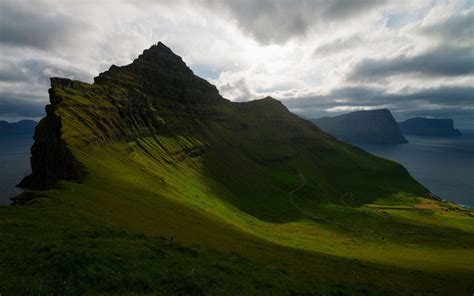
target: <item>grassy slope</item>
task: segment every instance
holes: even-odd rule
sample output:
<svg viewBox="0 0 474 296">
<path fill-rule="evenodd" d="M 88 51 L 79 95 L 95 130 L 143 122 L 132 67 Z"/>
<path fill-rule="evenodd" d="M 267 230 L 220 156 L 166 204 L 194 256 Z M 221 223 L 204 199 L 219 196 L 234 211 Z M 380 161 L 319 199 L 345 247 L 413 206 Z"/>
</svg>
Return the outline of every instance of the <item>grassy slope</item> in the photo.
<svg viewBox="0 0 474 296">
<path fill-rule="evenodd" d="M 1 283 L 5 293 L 16 291 L 25 292 L 25 287 L 48 294 L 51 290 L 62 292 L 128 292 L 201 293 L 239 292 L 245 295 L 266 293 L 289 294 L 290 290 L 339 292 L 396 291 L 440 292 L 467 291 L 472 273 L 473 220 L 460 211 L 416 210 L 411 207 L 391 209 L 387 206 L 380 207 L 349 207 L 326 205 L 313 211 L 319 215 L 326 215 L 339 223 L 314 222 L 307 219 L 285 223 L 266 222 L 239 211 L 213 194 L 212 184 L 202 184 L 196 172 L 202 164 L 201 157 L 191 158 L 179 163 L 190 175 L 181 175 L 171 170 L 165 175 L 160 176 L 164 181 L 143 170 L 141 163 L 148 161 L 140 152 L 133 156 L 136 162 L 123 163 L 127 156 L 126 147 L 117 144 L 90 152 L 83 160 L 91 171 L 88 180 L 82 184 L 65 182 L 63 190 L 52 190 L 40 193 L 46 197 L 37 200 L 27 207 L 1 207 L 2 248 Z M 413 204 L 409 198 L 402 197 L 398 204 Z M 351 215 L 362 212 L 371 216 Z M 224 253 L 214 253 L 213 248 Z M 298 198 L 304 199 L 304 191 Z"/>
<path fill-rule="evenodd" d="M 474 231 L 472 213 L 450 204 L 420 198 L 426 191 L 398 164 L 372 156 L 352 146 L 341 143 L 322 133 L 314 126 L 290 113 L 276 101 L 267 100 L 241 104 L 222 104 L 201 109 L 220 116 L 193 116 L 183 111 L 188 107 L 160 98 L 162 106 L 170 104 L 179 109 L 162 108 L 152 119 L 152 128 L 146 118 L 134 115 L 120 115 L 112 109 L 127 102 L 105 100 L 109 92 L 101 86 L 84 84 L 82 91 L 66 88 L 56 89 L 56 95 L 65 99 L 56 113 L 62 118 L 63 137 L 78 160 L 85 165 L 89 175 L 83 183 L 62 182 L 62 188 L 34 193 L 39 196 L 26 207 L 0 207 L 0 287 L 2 295 L 35 292 L 79 293 L 90 292 L 186 294 L 284 294 L 324 291 L 328 293 L 348 293 L 407 292 L 452 294 L 472 291 Z M 294 201 L 310 215 L 302 213 L 290 203 L 287 193 L 301 184 L 300 173 L 305 177 L 306 185 L 294 193 Z M 135 141 L 124 140 L 118 132 L 134 135 Z M 119 87 L 113 89 L 116 97 L 124 97 L 125 91 Z M 343 198 L 345 192 L 353 192 L 352 198 Z M 165 126 L 159 130 L 149 131 L 158 126 Z"/>
</svg>

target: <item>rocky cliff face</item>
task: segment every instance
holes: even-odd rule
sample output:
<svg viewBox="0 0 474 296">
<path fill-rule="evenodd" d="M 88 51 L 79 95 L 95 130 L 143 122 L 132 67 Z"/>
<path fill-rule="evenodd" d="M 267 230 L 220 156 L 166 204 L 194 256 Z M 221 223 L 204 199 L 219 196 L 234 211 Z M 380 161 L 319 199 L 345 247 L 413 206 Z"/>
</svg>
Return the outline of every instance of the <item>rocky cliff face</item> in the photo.
<svg viewBox="0 0 474 296">
<path fill-rule="evenodd" d="M 220 115 L 211 106 L 230 103 L 221 97 L 215 86 L 194 75 L 179 56 L 175 55 L 170 49 L 160 42 L 147 50 L 130 64 L 122 67 L 113 66 L 94 79 L 94 85 L 63 78 L 51 78 L 50 104 L 46 106 L 47 116 L 41 120 L 36 131 L 31 160 L 32 174 L 24 179 L 18 186 L 39 189 L 51 188 L 60 180 L 82 180 L 86 175 L 85 169 L 75 158 L 70 148 L 83 149 L 96 145 L 120 141 L 127 142 L 142 137 L 194 128 L 193 121 L 203 117 L 220 119 Z M 175 120 L 179 118 L 188 118 L 187 125 Z"/>
<path fill-rule="evenodd" d="M 385 109 L 378 110 L 358 111 L 334 117 L 327 117 L 313 120 L 314 123 L 323 130 L 331 134 L 341 140 L 356 143 L 383 144 L 392 144 L 407 143 L 407 140 L 402 135 L 398 126 L 389 110 Z"/>
<path fill-rule="evenodd" d="M 58 108 L 53 104 L 46 107 L 47 116 L 41 120 L 37 127 L 34 137 L 35 141 L 31 149 L 32 156 L 31 161 L 32 174 L 24 178 L 17 186 L 22 188 L 43 189 L 47 189 L 52 187 L 60 180 L 74 180 L 78 181 L 82 180 L 86 173 L 84 167 L 75 158 L 65 142 L 62 138 L 61 129 L 61 120 L 56 113 Z"/>
<path fill-rule="evenodd" d="M 438 137 L 455 136 L 459 136 L 462 134 L 459 130 L 454 128 L 453 119 L 431 119 L 418 117 L 416 118 L 412 118 L 405 121 L 398 123 L 403 133 L 407 135 L 428 136 Z"/>
</svg>

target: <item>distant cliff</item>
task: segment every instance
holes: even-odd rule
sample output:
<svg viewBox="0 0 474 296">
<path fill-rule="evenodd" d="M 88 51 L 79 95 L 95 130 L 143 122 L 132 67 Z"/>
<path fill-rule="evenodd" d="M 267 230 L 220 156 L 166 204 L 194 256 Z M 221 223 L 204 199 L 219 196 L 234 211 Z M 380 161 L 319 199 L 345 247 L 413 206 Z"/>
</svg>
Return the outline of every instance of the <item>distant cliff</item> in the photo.
<svg viewBox="0 0 474 296">
<path fill-rule="evenodd" d="M 33 135 L 35 130 L 35 127 L 38 123 L 32 120 L 22 120 L 20 121 L 11 123 L 4 121 L 0 121 L 0 136 L 5 135 L 30 134 Z"/>
<path fill-rule="evenodd" d="M 340 140 L 357 143 L 382 144 L 392 144 L 407 143 L 400 130 L 390 111 L 386 109 L 357 111 L 334 117 L 326 117 L 318 119 L 314 119 L 313 122 L 326 132 L 331 134 Z"/>
<path fill-rule="evenodd" d="M 460 136 L 461 132 L 459 130 L 454 128 L 453 121 L 452 119 L 431 119 L 420 117 L 415 117 L 399 123 L 400 128 L 404 134 L 408 135 L 429 136 Z"/>
</svg>

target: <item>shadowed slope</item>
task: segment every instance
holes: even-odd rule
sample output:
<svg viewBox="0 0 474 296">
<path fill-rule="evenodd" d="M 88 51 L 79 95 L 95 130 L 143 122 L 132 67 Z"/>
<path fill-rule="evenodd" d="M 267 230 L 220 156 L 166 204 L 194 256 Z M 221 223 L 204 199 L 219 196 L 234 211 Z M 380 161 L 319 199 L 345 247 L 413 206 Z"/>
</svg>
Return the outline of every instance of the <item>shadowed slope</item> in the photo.
<svg viewBox="0 0 474 296">
<path fill-rule="evenodd" d="M 354 192 L 360 202 L 369 202 L 380 196 L 401 192 L 423 194 L 428 192 L 409 176 L 405 169 L 399 165 L 370 155 L 352 146 L 339 142 L 321 131 L 312 124 L 292 114 L 278 101 L 270 98 L 244 103 L 233 103 L 222 98 L 214 86 L 194 75 L 181 59 L 161 42 L 147 50 L 131 64 L 123 67 L 112 66 L 109 71 L 100 74 L 92 85 L 53 77 L 50 91 L 51 103 L 47 108 L 48 116 L 40 122 L 32 152 L 32 187 L 48 188 L 61 179 L 77 180 L 84 178 L 87 170 L 76 159 L 77 152 L 114 143 L 128 143 L 135 147 L 131 149 L 162 165 L 154 174 L 158 175 L 169 166 L 173 167 L 185 158 L 202 155 L 202 183 L 211 180 L 219 184 L 213 188 L 219 196 L 245 212 L 262 219 L 274 221 L 287 221 L 299 218 L 299 214 L 289 207 L 281 190 L 288 188 L 297 172 L 303 173 L 315 189 L 313 194 L 338 203 L 338 197 L 348 191 Z M 124 159 L 124 167 L 129 160 Z"/>
</svg>

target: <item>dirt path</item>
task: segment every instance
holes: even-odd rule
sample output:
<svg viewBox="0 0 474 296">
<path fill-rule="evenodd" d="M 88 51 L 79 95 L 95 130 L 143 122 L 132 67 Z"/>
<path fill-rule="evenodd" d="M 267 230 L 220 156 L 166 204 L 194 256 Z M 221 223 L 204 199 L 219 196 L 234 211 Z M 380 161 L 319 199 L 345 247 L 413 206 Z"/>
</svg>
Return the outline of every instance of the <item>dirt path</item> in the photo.
<svg viewBox="0 0 474 296">
<path fill-rule="evenodd" d="M 355 200 L 354 202 L 353 193 L 351 192 L 347 192 L 343 194 L 340 198 L 341 203 L 345 206 L 351 206 L 346 202 L 345 198 L 348 197 L 349 197 L 352 203 L 354 204 Z"/>
<path fill-rule="evenodd" d="M 311 213 L 309 213 L 299 206 L 296 203 L 293 198 L 294 193 L 301 189 L 306 185 L 306 181 L 303 174 L 299 172 L 298 176 L 299 176 L 301 180 L 301 184 L 299 185 L 295 188 L 288 192 L 288 199 L 289 201 L 293 206 L 295 208 L 303 214 L 308 217 L 314 220 L 326 222 L 331 223 L 333 223 L 347 229 L 351 229 L 340 223 L 326 219 L 316 216 Z M 350 206 L 346 203 L 345 198 L 348 197 L 354 202 L 355 201 L 352 192 L 347 192 L 342 195 L 339 198 L 341 202 L 344 206 Z"/>
<path fill-rule="evenodd" d="M 301 179 L 302 182 L 299 186 L 288 192 L 288 198 L 290 203 L 298 210 L 303 214 L 315 220 L 322 221 L 326 221 L 325 219 L 318 217 L 312 214 L 307 212 L 303 209 L 297 205 L 293 199 L 293 194 L 305 186 L 306 182 L 306 181 L 303 174 L 299 173 L 299 175 L 298 175 Z"/>
</svg>

